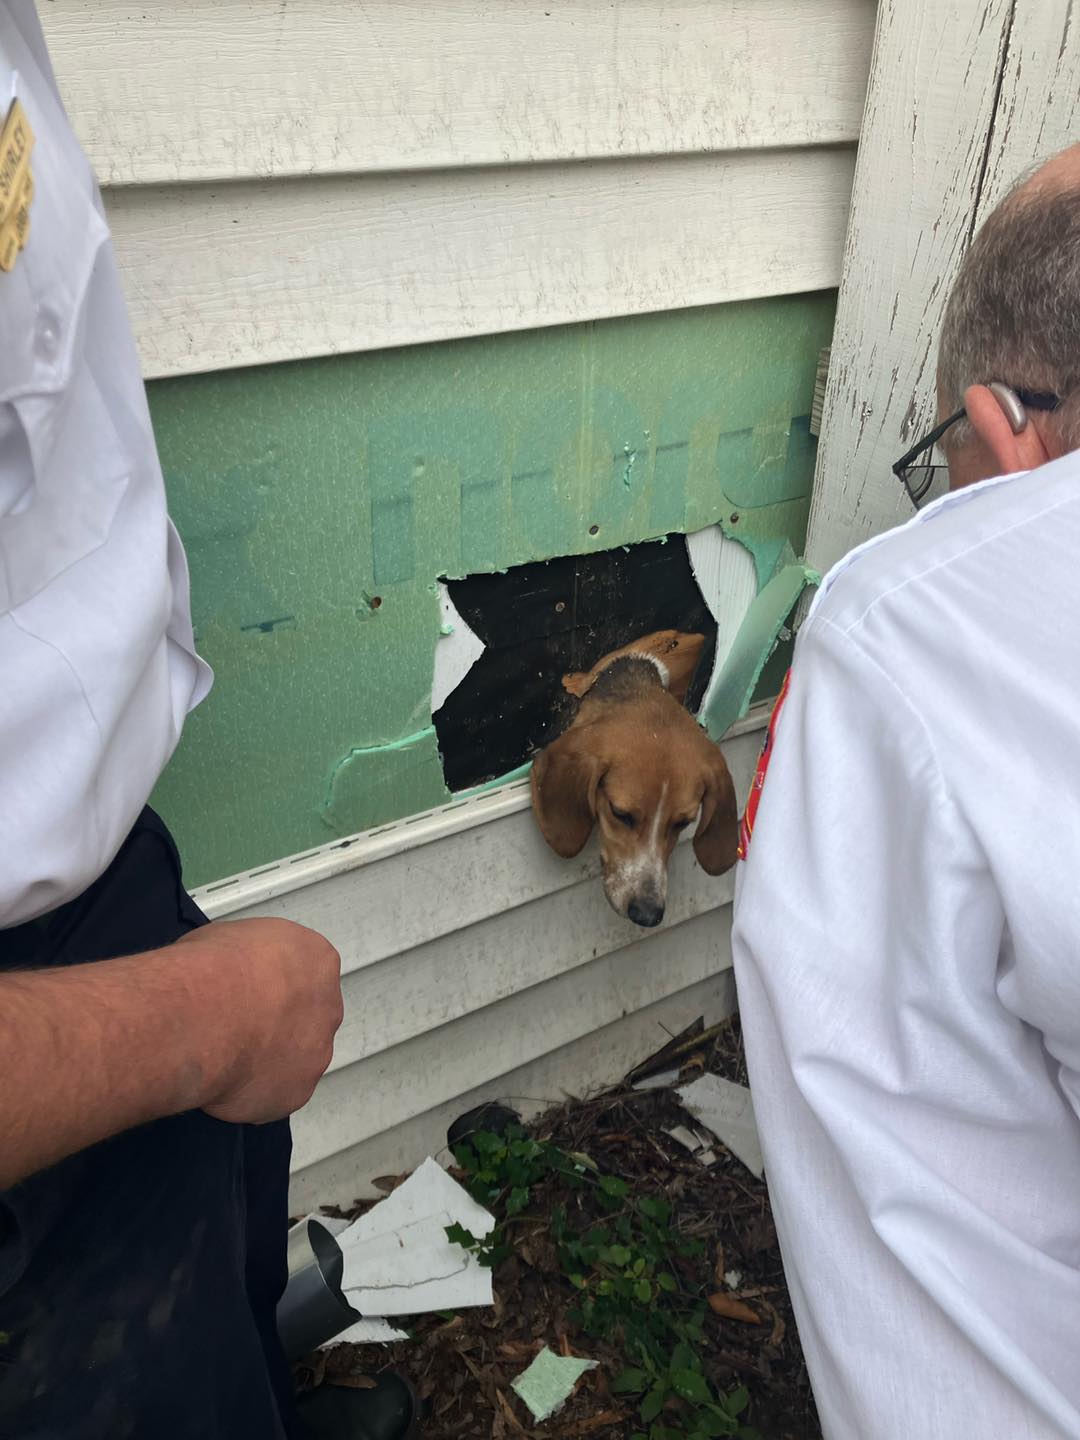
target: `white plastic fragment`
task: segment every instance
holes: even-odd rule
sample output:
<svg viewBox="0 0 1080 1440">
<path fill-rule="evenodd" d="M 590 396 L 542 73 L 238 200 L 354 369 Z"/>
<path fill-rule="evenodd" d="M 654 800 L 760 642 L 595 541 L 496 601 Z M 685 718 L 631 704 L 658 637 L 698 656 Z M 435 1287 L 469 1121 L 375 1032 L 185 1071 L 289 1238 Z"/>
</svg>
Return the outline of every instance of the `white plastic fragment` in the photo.
<svg viewBox="0 0 1080 1440">
<path fill-rule="evenodd" d="M 318 1348 L 327 1350 L 333 1346 L 345 1343 L 362 1344 L 388 1344 L 409 1339 L 408 1334 L 393 1327 L 387 1320 L 379 1318 L 363 1318 Z"/>
<path fill-rule="evenodd" d="M 688 1150 L 696 1157 L 703 1166 L 708 1167 L 715 1163 L 717 1157 L 704 1136 L 684 1126 L 677 1126 L 664 1132 L 671 1138 Z"/>
<path fill-rule="evenodd" d="M 446 1228 L 457 1223 L 479 1238 L 488 1235 L 495 1225 L 494 1217 L 473 1200 L 433 1159 L 428 1158 L 405 1182 L 337 1237 L 345 1261 L 342 1286 L 347 1302 L 364 1317 L 404 1315 L 493 1304 L 491 1268 L 482 1267 L 474 1255 L 447 1239 Z"/>
<path fill-rule="evenodd" d="M 633 1083 L 631 1088 L 638 1091 L 666 1088 L 670 1086 L 678 1079 L 680 1072 L 679 1066 L 675 1067 L 647 1077 Z"/>
<path fill-rule="evenodd" d="M 688 1112 L 703 1124 L 760 1180 L 765 1169 L 749 1089 L 707 1072 L 676 1092 Z"/>
</svg>

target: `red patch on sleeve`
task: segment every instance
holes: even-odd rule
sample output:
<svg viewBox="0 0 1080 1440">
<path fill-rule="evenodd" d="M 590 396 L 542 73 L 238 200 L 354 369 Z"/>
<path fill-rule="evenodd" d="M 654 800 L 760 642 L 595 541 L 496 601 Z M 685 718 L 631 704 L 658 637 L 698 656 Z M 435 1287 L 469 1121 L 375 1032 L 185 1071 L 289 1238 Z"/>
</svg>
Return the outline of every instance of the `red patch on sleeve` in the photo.
<svg viewBox="0 0 1080 1440">
<path fill-rule="evenodd" d="M 759 758 L 741 824 L 738 852 L 738 859 L 745 859 L 749 849 L 754 825 L 775 741 L 775 735 L 780 713 L 790 687 L 791 673 L 790 668 L 785 677 L 772 711 L 766 735 Z"/>
</svg>

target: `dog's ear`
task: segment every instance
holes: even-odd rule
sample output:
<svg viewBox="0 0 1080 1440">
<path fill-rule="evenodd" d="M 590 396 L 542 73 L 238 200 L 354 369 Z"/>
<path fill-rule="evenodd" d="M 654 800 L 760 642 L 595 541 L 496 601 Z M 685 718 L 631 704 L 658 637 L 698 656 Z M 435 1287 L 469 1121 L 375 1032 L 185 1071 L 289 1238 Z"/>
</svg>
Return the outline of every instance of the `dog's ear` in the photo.
<svg viewBox="0 0 1080 1440">
<path fill-rule="evenodd" d="M 531 776 L 533 808 L 541 833 L 550 847 L 563 858 L 571 858 L 580 852 L 589 838 L 595 822 L 597 792 L 603 772 L 601 760 L 590 743 L 589 727 L 572 728 L 537 755 L 533 762 Z"/>
<path fill-rule="evenodd" d="M 708 749 L 704 759 L 704 789 L 700 818 L 693 842 L 696 858 L 703 869 L 710 875 L 721 875 L 733 866 L 737 858 L 738 840 L 738 809 L 733 782 L 720 748 L 702 735 Z"/>
</svg>

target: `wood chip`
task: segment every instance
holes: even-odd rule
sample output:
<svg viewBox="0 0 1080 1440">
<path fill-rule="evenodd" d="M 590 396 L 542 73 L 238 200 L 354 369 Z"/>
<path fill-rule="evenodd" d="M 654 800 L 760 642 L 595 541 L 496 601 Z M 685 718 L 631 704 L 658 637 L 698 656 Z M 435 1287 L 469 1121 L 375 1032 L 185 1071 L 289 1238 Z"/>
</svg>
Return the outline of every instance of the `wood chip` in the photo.
<svg viewBox="0 0 1080 1440">
<path fill-rule="evenodd" d="M 525 1429 L 515 1414 L 506 1396 L 502 1390 L 496 1389 L 495 1393 L 499 1408 L 507 1423 L 516 1434 L 526 1434 Z"/>
<path fill-rule="evenodd" d="M 623 1410 L 608 1410 L 586 1418 L 562 1429 L 560 1433 L 562 1437 L 575 1437 L 587 1435 L 624 1423 L 630 1418 L 630 1412 Z"/>
<path fill-rule="evenodd" d="M 708 1303 L 713 1312 L 723 1318 L 734 1320 L 747 1324 L 758 1325 L 762 1323 L 759 1315 L 735 1296 L 725 1292 L 718 1292 L 710 1295 Z"/>
<path fill-rule="evenodd" d="M 372 1186 L 387 1195 L 397 1189 L 408 1177 L 408 1173 L 403 1174 L 380 1176 L 372 1180 Z"/>
</svg>

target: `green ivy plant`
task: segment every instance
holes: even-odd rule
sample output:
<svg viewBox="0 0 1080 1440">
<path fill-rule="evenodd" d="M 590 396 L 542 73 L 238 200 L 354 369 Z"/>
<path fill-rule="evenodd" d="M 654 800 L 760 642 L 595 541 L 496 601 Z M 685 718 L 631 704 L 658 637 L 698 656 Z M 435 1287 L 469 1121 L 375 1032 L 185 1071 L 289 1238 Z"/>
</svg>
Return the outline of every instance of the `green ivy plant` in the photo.
<svg viewBox="0 0 1080 1440">
<path fill-rule="evenodd" d="M 509 1232 L 514 1219 L 524 1214 L 538 1185 L 557 1175 L 568 1188 L 592 1190 L 579 1215 L 570 1216 L 565 1205 L 553 1207 L 549 1227 L 564 1273 L 579 1295 L 570 1317 L 587 1334 L 619 1347 L 627 1365 L 613 1380 L 613 1391 L 636 1401 L 642 1427 L 632 1440 L 707 1440 L 720 1436 L 761 1440 L 758 1432 L 741 1421 L 750 1401 L 745 1387 L 719 1394 L 704 1373 L 701 1352 L 707 1307 L 704 1284 L 688 1290 L 678 1277 L 679 1260 L 702 1260 L 704 1245 L 678 1234 L 668 1202 L 650 1195 L 635 1195 L 624 1178 L 601 1173 L 592 1160 L 529 1137 L 520 1127 L 510 1126 L 503 1134 L 475 1133 L 452 1151 L 473 1197 L 496 1215 L 497 1225 L 487 1237 L 476 1237 L 459 1224 L 447 1227 L 447 1237 L 474 1253 L 482 1264 L 493 1266 L 513 1253 Z"/>
</svg>

